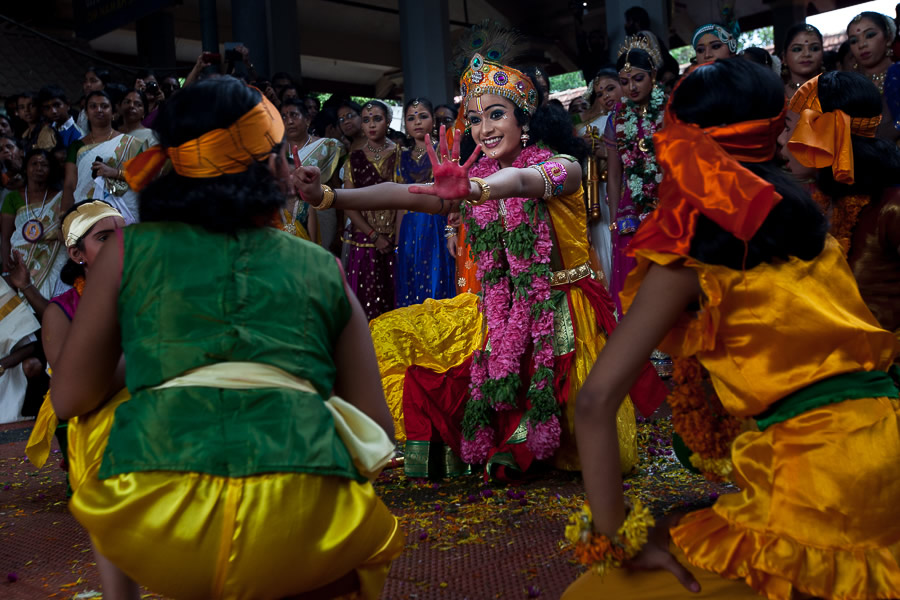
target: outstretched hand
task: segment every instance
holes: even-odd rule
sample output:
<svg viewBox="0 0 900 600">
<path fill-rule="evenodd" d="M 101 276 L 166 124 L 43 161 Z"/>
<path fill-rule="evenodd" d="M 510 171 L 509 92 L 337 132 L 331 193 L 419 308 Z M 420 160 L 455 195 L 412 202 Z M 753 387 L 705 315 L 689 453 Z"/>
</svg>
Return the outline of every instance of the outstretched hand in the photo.
<svg viewBox="0 0 900 600">
<path fill-rule="evenodd" d="M 481 149 L 480 144 L 464 164 L 459 164 L 459 151 L 462 132 L 456 129 L 453 143 L 452 154 L 448 149 L 446 134 L 446 127 L 442 125 L 440 129 L 439 157 L 435 152 L 430 135 L 426 134 L 426 147 L 431 162 L 434 179 L 434 184 L 425 186 L 415 185 L 409 188 L 410 193 L 435 195 L 446 200 L 466 199 L 470 192 L 470 186 L 468 171 L 480 155 Z"/>
</svg>

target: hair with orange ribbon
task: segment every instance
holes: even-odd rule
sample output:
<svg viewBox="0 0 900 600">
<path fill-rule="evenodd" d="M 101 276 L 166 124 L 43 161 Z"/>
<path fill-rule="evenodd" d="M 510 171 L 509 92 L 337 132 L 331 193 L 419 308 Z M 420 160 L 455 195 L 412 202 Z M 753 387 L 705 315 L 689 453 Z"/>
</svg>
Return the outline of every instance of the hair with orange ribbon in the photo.
<svg viewBox="0 0 900 600">
<path fill-rule="evenodd" d="M 752 267 L 761 262 L 791 255 L 813 257 L 820 251 L 824 242 L 824 219 L 807 194 L 774 164 L 777 137 L 784 128 L 784 100 L 780 80 L 769 69 L 745 60 L 726 60 L 701 66 L 682 80 L 675 90 L 666 111 L 664 127 L 653 136 L 658 160 L 664 175 L 660 188 L 660 204 L 639 228 L 629 247 L 629 252 L 635 254 L 643 249 L 682 255 L 735 268 Z M 695 239 L 701 231 L 706 250 L 699 254 Z M 801 226 L 792 223 L 797 218 L 805 220 Z M 772 212 L 778 212 L 778 219 L 769 219 Z M 785 194 L 790 200 L 783 207 Z"/>
<path fill-rule="evenodd" d="M 788 149 L 798 162 L 808 167 L 819 168 L 831 167 L 836 181 L 847 184 L 854 184 L 854 160 L 851 135 L 873 138 L 882 118 L 880 114 L 872 117 L 853 117 L 839 109 L 824 112 L 819 96 L 819 84 L 822 74 L 808 81 L 798 89 L 789 104 L 789 110 L 799 115 L 795 128 L 787 145 Z"/>
<path fill-rule="evenodd" d="M 284 124 L 279 112 L 265 96 L 256 90 L 260 98 L 258 103 L 228 127 L 211 130 L 176 146 L 166 147 L 161 144 L 151 148 L 126 163 L 124 171 L 127 182 L 136 192 L 144 189 L 161 171 L 167 160 L 171 162 L 174 171 L 184 177 L 202 179 L 243 172 L 253 163 L 265 159 L 272 151 L 273 147 L 282 141 L 284 133 Z"/>
</svg>

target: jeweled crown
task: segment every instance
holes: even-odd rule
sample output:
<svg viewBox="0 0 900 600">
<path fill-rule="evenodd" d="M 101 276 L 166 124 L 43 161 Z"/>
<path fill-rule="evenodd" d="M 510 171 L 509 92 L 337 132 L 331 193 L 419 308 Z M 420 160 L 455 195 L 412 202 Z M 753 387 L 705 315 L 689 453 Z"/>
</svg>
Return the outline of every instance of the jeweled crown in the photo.
<svg viewBox="0 0 900 600">
<path fill-rule="evenodd" d="M 529 115 L 533 114 L 537 107 L 538 96 L 531 79 L 523 73 L 513 68 L 488 60 L 480 54 L 475 54 L 470 61 L 460 80 L 460 93 L 463 98 L 463 107 L 467 106 L 469 99 L 488 94 L 493 94 L 507 98 Z"/>
<path fill-rule="evenodd" d="M 662 59 L 660 51 L 655 39 L 652 38 L 653 34 L 649 32 L 641 31 L 634 35 L 626 37 L 623 44 L 620 48 L 618 54 L 619 57 L 626 53 L 626 63 L 631 63 L 627 59 L 627 53 L 633 50 L 644 50 L 650 57 L 651 63 L 654 69 L 659 69 L 662 63 Z"/>
</svg>

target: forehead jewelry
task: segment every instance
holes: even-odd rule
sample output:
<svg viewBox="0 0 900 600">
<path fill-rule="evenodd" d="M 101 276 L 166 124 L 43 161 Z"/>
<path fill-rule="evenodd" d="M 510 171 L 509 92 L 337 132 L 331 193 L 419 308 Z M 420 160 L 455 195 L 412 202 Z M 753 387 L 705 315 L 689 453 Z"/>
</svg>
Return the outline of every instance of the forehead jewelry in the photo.
<svg viewBox="0 0 900 600">
<path fill-rule="evenodd" d="M 419 106 L 419 102 L 418 99 L 416 99 L 412 102 L 411 106 L 415 108 L 416 108 Z"/>
</svg>

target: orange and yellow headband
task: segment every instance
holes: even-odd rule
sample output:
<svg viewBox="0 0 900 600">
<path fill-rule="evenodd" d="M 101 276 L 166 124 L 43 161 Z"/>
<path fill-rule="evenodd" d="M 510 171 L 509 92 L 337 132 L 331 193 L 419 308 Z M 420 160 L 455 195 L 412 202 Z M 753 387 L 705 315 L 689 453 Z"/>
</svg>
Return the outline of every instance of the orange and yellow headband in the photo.
<svg viewBox="0 0 900 600">
<path fill-rule="evenodd" d="M 869 118 L 852 118 L 842 110 L 835 110 L 827 113 L 823 112 L 818 93 L 818 81 L 820 76 L 816 76 L 799 88 L 789 102 L 789 110 L 800 115 L 795 129 L 787 146 L 792 155 L 803 165 L 812 168 L 820 168 L 831 167 L 836 181 L 847 184 L 854 183 L 854 165 L 851 135 L 874 137 L 882 115 Z"/>
<path fill-rule="evenodd" d="M 140 154 L 125 164 L 125 177 L 132 190 L 140 191 L 157 176 L 167 160 L 170 160 L 176 173 L 188 178 L 210 178 L 225 174 L 233 174 L 245 171 L 252 163 L 265 159 L 271 152 L 273 147 L 283 139 L 284 125 L 280 114 L 265 96 L 261 95 L 261 101 L 229 127 L 210 131 L 178 146 L 166 148 L 155 146 Z"/>
</svg>

